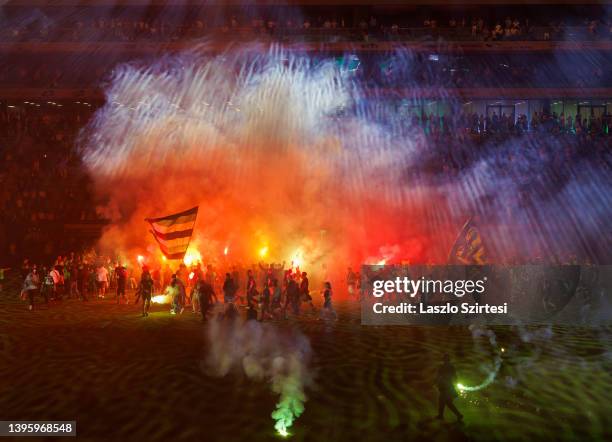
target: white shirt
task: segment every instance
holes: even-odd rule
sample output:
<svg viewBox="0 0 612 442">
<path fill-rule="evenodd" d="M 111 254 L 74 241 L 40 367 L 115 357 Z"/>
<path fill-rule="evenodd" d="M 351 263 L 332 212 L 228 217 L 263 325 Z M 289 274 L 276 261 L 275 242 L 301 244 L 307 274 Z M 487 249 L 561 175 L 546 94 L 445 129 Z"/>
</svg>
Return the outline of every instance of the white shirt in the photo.
<svg viewBox="0 0 612 442">
<path fill-rule="evenodd" d="M 103 266 L 102 266 L 97 269 L 97 281 L 102 282 L 107 282 L 108 280 L 108 270 Z"/>
</svg>

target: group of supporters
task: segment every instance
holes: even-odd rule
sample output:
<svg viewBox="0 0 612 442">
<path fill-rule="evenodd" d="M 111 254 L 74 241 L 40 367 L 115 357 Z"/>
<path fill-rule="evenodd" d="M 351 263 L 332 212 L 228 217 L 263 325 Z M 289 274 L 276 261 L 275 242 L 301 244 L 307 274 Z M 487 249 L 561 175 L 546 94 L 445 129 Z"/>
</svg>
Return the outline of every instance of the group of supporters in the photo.
<svg viewBox="0 0 612 442">
<path fill-rule="evenodd" d="M 495 112 L 490 116 L 479 115 L 475 113 L 471 114 L 460 114 L 459 119 L 455 121 L 455 127 L 467 128 L 472 134 L 522 134 L 530 132 L 538 134 L 563 135 L 574 135 L 579 136 L 588 135 L 605 137 L 609 135 L 612 124 L 612 115 L 582 115 L 578 113 L 574 116 L 556 112 L 548 113 L 535 111 L 531 116 L 530 122 L 525 114 L 521 114 L 515 119 L 510 115 L 503 113 L 499 115 Z"/>
<path fill-rule="evenodd" d="M 419 164 L 424 165 L 431 179 L 452 177 L 460 175 L 476 165 L 485 163 L 496 176 L 506 178 L 517 185 L 521 191 L 511 196 L 507 203 L 510 207 L 512 201 L 522 201 L 525 207 L 533 206 L 531 190 L 535 188 L 546 188 L 552 192 L 563 187 L 563 183 L 575 175 L 583 172 L 588 167 L 598 174 L 604 175 L 612 169 L 612 158 L 609 146 L 610 135 L 602 132 L 584 131 L 577 133 L 560 132 L 561 128 L 560 123 L 550 119 L 541 119 L 531 132 L 501 129 L 497 132 L 477 133 L 483 128 L 475 122 L 473 127 L 452 133 L 441 133 L 434 128 L 418 127 L 414 132 L 413 142 L 423 144 L 423 155 Z M 426 130 L 431 131 L 431 135 L 419 135 Z"/>
<path fill-rule="evenodd" d="M 293 10 L 285 8 L 263 11 L 238 9 L 233 11 L 202 10 L 196 7 L 189 9 L 177 5 L 174 14 L 163 14 L 145 13 L 137 8 L 110 15 L 90 11 L 79 14 L 72 11 L 55 11 L 59 16 L 51 18 L 42 14 L 36 19 L 25 20 L 17 16 L 6 16 L 0 39 L 7 41 L 173 41 L 209 37 L 222 34 L 234 39 L 242 35 L 268 35 L 279 38 L 299 37 L 312 38 L 334 35 L 338 38 L 353 39 L 391 39 L 399 37 L 409 40 L 439 35 L 439 31 L 446 31 L 445 35 L 458 39 L 473 40 L 545 40 L 563 38 L 567 27 L 574 31 L 572 36 L 587 40 L 607 38 L 612 32 L 605 16 L 586 10 L 578 14 L 574 10 L 569 23 L 560 18 L 547 18 L 549 13 L 541 10 L 525 11 L 518 17 L 491 10 L 486 13 L 487 18 L 466 12 L 450 17 L 432 10 L 414 11 L 389 15 L 372 15 L 370 9 L 347 11 L 332 14 L 315 11 Z"/>
<path fill-rule="evenodd" d="M 461 112 L 438 115 L 424 112 L 420 114 L 416 112 L 411 115 L 407 128 L 418 131 L 429 137 L 455 137 L 466 134 L 485 140 L 492 137 L 496 138 L 530 134 L 534 137 L 545 138 L 552 136 L 582 137 L 601 138 L 608 137 L 612 130 L 612 115 L 582 115 L 578 113 L 574 115 L 552 112 L 534 111 L 530 119 L 523 113 L 514 118 L 514 115 L 494 112 L 490 115 L 466 112 Z"/>
<path fill-rule="evenodd" d="M 189 269 L 184 265 L 180 265 L 178 271 L 170 276 L 170 281 L 163 294 L 171 300 L 171 314 L 182 314 L 186 306 L 191 305 L 192 311 L 201 314 L 203 321 L 207 319 L 213 311 L 215 305 L 221 302 L 216 293 L 222 291 L 224 308 L 221 314 L 225 317 L 235 317 L 239 315 L 239 306 L 246 308 L 246 318 L 250 320 L 286 319 L 289 314 L 299 316 L 302 310 L 302 304 L 306 304 L 312 314 L 316 312 L 312 299 L 308 274 L 296 268 L 284 269 L 284 265 L 280 266 L 273 264 L 265 265 L 261 263 L 245 271 L 233 265 L 222 280 L 217 277 L 216 269 L 211 265 L 206 266 L 205 272 L 198 263 Z M 145 266 L 137 294 L 143 294 L 143 317 L 148 315 L 153 277 Z M 325 282 L 323 293 L 323 307 L 320 313 L 323 318 L 337 318 L 332 305 L 332 288 L 330 282 Z M 277 276 L 282 272 L 282 280 Z M 245 278 L 240 277 L 245 273 Z"/>
<path fill-rule="evenodd" d="M 23 284 L 20 297 L 28 303 L 28 309 L 33 310 L 38 296 L 46 304 L 72 298 L 88 301 L 92 295 L 102 299 L 114 296 L 116 304 L 128 304 L 127 290 L 135 290 L 134 305 L 142 301 L 142 317 L 148 316 L 153 296 L 158 294 L 171 304 L 171 315 L 182 314 L 189 305 L 194 314 L 200 314 L 205 321 L 220 302 L 217 292 L 222 291 L 224 308 L 219 313 L 226 318 L 240 316 L 239 307 L 246 309 L 246 318 L 251 320 L 287 319 L 289 315 L 300 316 L 304 303 L 313 315 L 317 311 L 313 302 L 308 274 L 296 268 L 284 269 L 284 265 L 264 264 L 245 270 L 233 265 L 221 282 L 214 267 L 210 264 L 203 270 L 199 263 L 189 267 L 182 263 L 174 274 L 169 265 L 152 270 L 144 264 L 140 270 L 140 277 L 138 282 L 134 271 L 119 263 L 113 264 L 109 258 L 75 254 L 65 257 L 59 256 L 52 266 L 39 266 L 24 260 L 22 270 Z M 336 319 L 337 315 L 332 305 L 332 287 L 330 282 L 325 282 L 323 292 L 323 306 L 319 317 Z"/>
<path fill-rule="evenodd" d="M 24 282 L 21 293 L 22 299 L 27 300 L 29 310 L 33 309 L 36 297 L 39 295 L 45 303 L 73 298 L 88 302 L 93 296 L 102 299 L 107 297 L 111 291 L 116 289 L 117 303 L 122 302 L 127 303 L 126 290 L 129 284 L 132 288 L 136 286 L 135 277 L 125 266 L 119 264 L 114 265 L 107 259 L 93 258 L 87 254 L 81 255 L 71 254 L 65 257 L 58 256 L 52 265 L 39 265 L 31 263 L 28 258 L 24 260 L 21 269 L 21 275 Z"/>
</svg>

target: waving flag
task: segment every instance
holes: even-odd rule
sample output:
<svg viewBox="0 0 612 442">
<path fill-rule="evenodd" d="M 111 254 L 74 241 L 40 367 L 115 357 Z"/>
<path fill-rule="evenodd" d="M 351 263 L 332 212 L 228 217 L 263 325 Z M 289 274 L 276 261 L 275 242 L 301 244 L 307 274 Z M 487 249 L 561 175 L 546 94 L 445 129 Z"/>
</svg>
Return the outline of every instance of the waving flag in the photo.
<svg viewBox="0 0 612 442">
<path fill-rule="evenodd" d="M 144 220 L 151 224 L 151 232 L 159 245 L 162 252 L 168 259 L 183 259 L 188 247 L 193 231 L 199 207 L 197 206 L 186 211 L 158 218 L 148 218 Z"/>
<path fill-rule="evenodd" d="M 472 218 L 470 218 L 464 225 L 455 242 L 449 254 L 449 262 L 454 264 L 475 265 L 481 265 L 486 264 L 487 259 L 481 235 Z"/>
</svg>

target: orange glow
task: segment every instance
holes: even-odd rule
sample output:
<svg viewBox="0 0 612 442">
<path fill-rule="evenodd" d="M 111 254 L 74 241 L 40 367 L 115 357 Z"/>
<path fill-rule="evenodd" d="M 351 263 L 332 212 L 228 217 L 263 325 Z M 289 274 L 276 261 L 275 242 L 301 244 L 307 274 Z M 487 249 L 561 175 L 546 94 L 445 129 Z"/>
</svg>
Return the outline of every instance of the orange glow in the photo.
<svg viewBox="0 0 612 442">
<path fill-rule="evenodd" d="M 141 264 L 143 263 L 144 259 L 145 258 L 141 255 L 138 255 L 137 258 L 138 262 Z"/>
<path fill-rule="evenodd" d="M 292 267 L 297 268 L 301 267 L 304 261 L 303 252 L 301 249 L 297 249 L 293 254 L 291 259 L 292 265 Z"/>
<path fill-rule="evenodd" d="M 195 274 L 194 272 L 190 272 L 189 277 L 190 281 L 191 280 L 194 278 Z"/>
<path fill-rule="evenodd" d="M 166 295 L 156 295 L 151 298 L 151 302 L 157 304 L 166 304 L 170 303 L 170 296 Z"/>
<path fill-rule="evenodd" d="M 188 266 L 190 266 L 195 263 L 200 262 L 201 262 L 201 256 L 200 252 L 196 249 L 190 247 L 187 251 L 183 260 L 184 264 Z"/>
<path fill-rule="evenodd" d="M 471 209 L 481 209 L 484 203 L 463 205 L 463 180 L 456 193 L 441 179 L 457 174 L 419 173 L 410 172 L 431 156 L 430 137 L 408 131 L 406 139 L 370 118 L 370 110 L 352 116 L 353 91 L 352 80 L 345 84 L 335 69 L 310 71 L 311 63 L 291 62 L 291 67 L 278 69 L 277 50 L 270 51 L 262 46 L 256 64 L 242 63 L 252 58 L 236 51 L 221 59 L 187 55 L 176 60 L 191 67 L 183 70 L 147 63 L 129 69 L 130 74 L 116 76 L 110 90 L 127 109 L 151 98 L 181 105 L 152 107 L 150 112 L 117 112 L 110 99 L 84 131 L 85 162 L 97 187 L 103 192 L 109 219 L 117 210 L 123 219 L 104 228 L 99 244 L 101 249 L 123 250 L 131 257 L 146 250 L 148 265 L 161 263 L 158 246 L 142 219 L 177 213 L 196 205 L 200 206 L 189 248 L 182 261 L 189 267 L 203 255 L 222 275 L 233 267 L 246 268 L 257 262 L 298 266 L 309 274 L 314 289 L 320 287 L 320 280 L 343 281 L 347 267 L 384 262 L 443 263 Z M 228 110 L 228 100 L 239 103 L 244 118 L 236 118 L 234 105 Z M 346 105 L 350 118 L 336 118 L 336 111 Z M 459 181 L 489 170 L 471 169 Z M 152 91 L 148 81 L 168 86 Z M 245 75 L 234 76 L 234 72 L 254 73 L 253 82 Z M 181 260 L 166 259 L 175 271 Z M 210 106 L 200 106 L 200 97 L 207 97 Z M 229 258 L 229 241 L 233 252 Z"/>
</svg>

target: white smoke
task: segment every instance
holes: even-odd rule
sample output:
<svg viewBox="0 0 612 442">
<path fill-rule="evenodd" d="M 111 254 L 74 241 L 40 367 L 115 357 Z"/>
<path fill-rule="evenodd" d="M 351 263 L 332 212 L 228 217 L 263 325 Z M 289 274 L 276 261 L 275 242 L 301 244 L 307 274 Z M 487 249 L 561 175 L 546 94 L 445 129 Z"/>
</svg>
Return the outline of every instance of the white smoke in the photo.
<svg viewBox="0 0 612 442">
<path fill-rule="evenodd" d="M 278 47 L 262 45 L 258 53 L 239 49 L 214 56 L 202 56 L 199 47 L 150 62 L 118 65 L 106 88 L 106 102 L 82 134 L 83 157 L 101 194 L 111 203 L 114 222 L 100 241 L 108 247 L 133 251 L 153 242 L 142 219 L 200 205 L 196 240 L 220 246 L 206 250 L 208 261 L 220 255 L 225 244 L 232 242 L 232 259 L 252 263 L 261 247 L 270 247 L 269 260 L 290 262 L 297 251 L 310 244 L 303 266 L 311 269 L 328 263 L 337 274 L 347 265 L 387 261 L 444 262 L 458 230 L 468 217 L 475 217 L 487 245 L 487 255 L 492 262 L 527 261 L 535 257 L 567 261 L 570 254 L 598 260 L 609 256 L 609 228 L 612 187 L 606 165 L 597 155 L 577 155 L 575 139 L 532 135 L 510 138 L 493 146 L 491 140 L 482 146 L 460 133 L 438 142 L 414 129 L 395 101 L 375 94 L 382 91 L 328 59 L 324 61 L 285 52 Z M 406 51 L 394 57 L 407 84 L 418 90 L 422 82 L 410 74 L 413 53 Z M 558 153 L 569 150 L 560 168 Z M 447 171 L 441 168 L 454 158 Z"/>
<path fill-rule="evenodd" d="M 281 329 L 273 324 L 254 321 L 228 321 L 211 320 L 207 326 L 207 354 L 203 369 L 207 374 L 220 377 L 226 376 L 231 372 L 242 372 L 249 378 L 260 382 L 264 381 L 269 383 L 273 392 L 279 396 L 276 408 L 271 415 L 275 422 L 275 428 L 280 434 L 285 435 L 294 422 L 303 412 L 306 399 L 305 388 L 312 381 L 308 367 L 311 351 L 309 340 L 299 331 Z"/>
<path fill-rule="evenodd" d="M 498 349 L 497 338 L 493 330 L 475 324 L 469 326 L 474 341 L 474 345 L 478 353 L 489 352 L 482 348 L 481 339 L 479 338 L 486 338 L 495 353 L 495 355 L 492 363 L 485 363 L 480 366 L 480 371 L 486 376 L 480 384 L 472 386 L 468 385 L 458 384 L 458 387 L 461 392 L 471 392 L 480 390 L 485 388 L 494 382 L 498 374 L 502 364 L 502 359 L 501 354 L 504 350 Z"/>
</svg>

